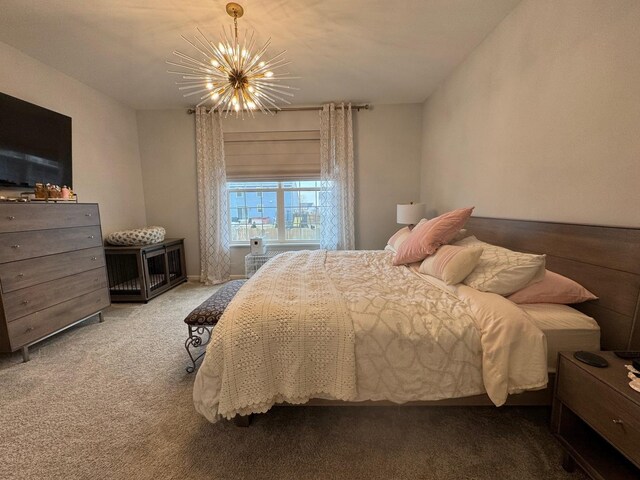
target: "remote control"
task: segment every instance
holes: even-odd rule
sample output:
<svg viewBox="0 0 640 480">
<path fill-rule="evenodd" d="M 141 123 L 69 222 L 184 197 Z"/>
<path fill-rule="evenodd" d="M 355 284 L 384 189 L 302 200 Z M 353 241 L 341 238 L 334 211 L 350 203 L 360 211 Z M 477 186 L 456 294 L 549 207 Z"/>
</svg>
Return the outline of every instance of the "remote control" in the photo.
<svg viewBox="0 0 640 480">
<path fill-rule="evenodd" d="M 574 352 L 574 358 L 582 362 L 592 366 L 600 368 L 604 368 L 609 365 L 606 359 L 596 354 L 590 352 L 582 351 Z"/>
<path fill-rule="evenodd" d="M 633 359 L 640 358 L 640 351 L 614 351 L 614 354 L 620 358 L 625 359 Z"/>
</svg>

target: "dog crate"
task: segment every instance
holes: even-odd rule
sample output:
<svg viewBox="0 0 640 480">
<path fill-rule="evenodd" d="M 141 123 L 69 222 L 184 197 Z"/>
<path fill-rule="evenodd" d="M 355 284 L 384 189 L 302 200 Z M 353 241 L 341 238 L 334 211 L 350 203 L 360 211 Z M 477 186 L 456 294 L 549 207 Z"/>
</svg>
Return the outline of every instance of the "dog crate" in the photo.
<svg viewBox="0 0 640 480">
<path fill-rule="evenodd" d="M 187 280 L 184 256 L 184 244 L 183 239 L 168 239 L 160 243 L 142 246 L 106 246 L 105 250 L 111 299 L 112 302 L 145 302 Z"/>
</svg>

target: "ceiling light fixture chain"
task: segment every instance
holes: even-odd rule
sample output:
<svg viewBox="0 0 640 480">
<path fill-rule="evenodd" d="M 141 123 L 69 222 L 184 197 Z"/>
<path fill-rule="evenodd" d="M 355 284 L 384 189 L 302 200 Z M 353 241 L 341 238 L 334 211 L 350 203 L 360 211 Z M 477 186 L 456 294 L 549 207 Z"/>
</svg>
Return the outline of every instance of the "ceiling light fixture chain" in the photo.
<svg viewBox="0 0 640 480">
<path fill-rule="evenodd" d="M 258 109 L 264 113 L 273 113 L 280 109 L 278 102 L 290 103 L 285 97 L 294 97 L 290 90 L 298 90 L 278 82 L 295 78 L 286 73 L 273 72 L 291 63 L 282 58 L 286 50 L 267 60 L 263 60 L 271 41 L 270 39 L 259 49 L 254 52 L 255 43 L 254 32 L 250 35 L 246 34 L 244 40 L 240 41 L 238 33 L 238 19 L 244 15 L 243 6 L 233 2 L 226 5 L 226 12 L 234 21 L 233 38 L 229 38 L 224 28 L 221 41 L 217 45 L 211 41 L 198 29 L 194 41 L 181 37 L 201 54 L 195 57 L 176 51 L 172 52 L 180 59 L 177 63 L 169 61 L 166 63 L 184 69 L 180 71 L 169 71 L 169 73 L 181 75 L 183 81 L 177 83 L 180 90 L 186 90 L 185 97 L 201 94 L 197 107 L 212 101 L 214 110 L 235 111 L 237 116 L 243 116 L 245 110 L 253 116 L 253 112 Z"/>
</svg>

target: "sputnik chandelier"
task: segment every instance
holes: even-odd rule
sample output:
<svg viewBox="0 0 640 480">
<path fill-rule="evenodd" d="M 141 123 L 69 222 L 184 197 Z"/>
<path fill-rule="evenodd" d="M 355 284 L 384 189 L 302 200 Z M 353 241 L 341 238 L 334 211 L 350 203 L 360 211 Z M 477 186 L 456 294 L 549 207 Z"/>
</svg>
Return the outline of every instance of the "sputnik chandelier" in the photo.
<svg viewBox="0 0 640 480">
<path fill-rule="evenodd" d="M 178 62 L 167 61 L 168 64 L 181 68 L 182 71 L 168 71 L 182 76 L 182 81 L 177 82 L 180 91 L 186 91 L 184 97 L 200 95 L 197 107 L 210 103 L 213 109 L 224 110 L 227 114 L 232 111 L 241 116 L 246 110 L 253 116 L 254 111 L 259 110 L 265 113 L 273 113 L 279 109 L 277 102 L 291 103 L 283 97 L 293 97 L 291 91 L 297 89 L 281 84 L 281 80 L 290 80 L 298 77 L 288 77 L 289 73 L 274 73 L 274 71 L 290 64 L 283 57 L 284 51 L 266 60 L 263 59 L 271 42 L 271 38 L 253 54 L 255 46 L 254 32 L 249 36 L 246 31 L 242 42 L 239 38 L 237 20 L 244 15 L 244 8 L 236 3 L 227 3 L 226 12 L 233 18 L 234 24 L 228 31 L 223 28 L 221 40 L 217 45 L 206 37 L 199 28 L 193 42 L 184 36 L 181 37 L 200 53 L 195 57 L 176 51 L 172 53 L 179 58 Z"/>
</svg>

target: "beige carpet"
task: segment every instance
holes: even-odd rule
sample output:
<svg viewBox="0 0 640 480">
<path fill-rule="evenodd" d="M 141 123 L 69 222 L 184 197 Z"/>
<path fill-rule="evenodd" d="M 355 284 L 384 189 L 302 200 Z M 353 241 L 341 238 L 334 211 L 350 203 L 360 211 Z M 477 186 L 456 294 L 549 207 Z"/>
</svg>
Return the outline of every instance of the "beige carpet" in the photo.
<svg viewBox="0 0 640 480">
<path fill-rule="evenodd" d="M 186 358 L 183 345 L 186 329 L 181 319 L 214 289 L 187 283 L 144 305 L 117 305 L 108 310 L 104 324 L 91 320 L 33 348 L 31 363 L 21 364 L 19 355 L 0 356 L 0 479 L 423 479 L 583 479 L 582 474 L 566 474 L 560 467 L 561 451 L 547 428 L 547 409 L 481 408 L 274 408 L 270 413 L 256 417 L 250 429 L 241 429 L 228 422 L 211 425 L 195 412 L 191 403 L 192 375 L 185 374 Z"/>
</svg>

